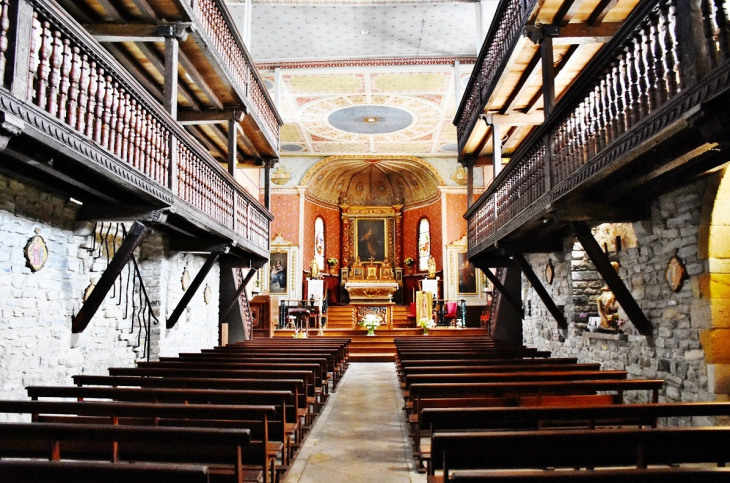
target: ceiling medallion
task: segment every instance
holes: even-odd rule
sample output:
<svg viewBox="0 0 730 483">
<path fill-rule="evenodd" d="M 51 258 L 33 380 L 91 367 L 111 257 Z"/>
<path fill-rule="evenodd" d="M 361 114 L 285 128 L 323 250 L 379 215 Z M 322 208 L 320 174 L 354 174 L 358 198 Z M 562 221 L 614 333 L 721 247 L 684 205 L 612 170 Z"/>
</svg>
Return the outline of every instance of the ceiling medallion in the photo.
<svg viewBox="0 0 730 483">
<path fill-rule="evenodd" d="M 330 125 L 336 129 L 350 133 L 361 134 L 385 134 L 397 132 L 407 128 L 413 124 L 415 120 L 414 116 L 406 110 L 390 106 L 374 105 L 361 105 L 359 106 L 349 106 L 333 112 L 326 118 Z"/>
</svg>

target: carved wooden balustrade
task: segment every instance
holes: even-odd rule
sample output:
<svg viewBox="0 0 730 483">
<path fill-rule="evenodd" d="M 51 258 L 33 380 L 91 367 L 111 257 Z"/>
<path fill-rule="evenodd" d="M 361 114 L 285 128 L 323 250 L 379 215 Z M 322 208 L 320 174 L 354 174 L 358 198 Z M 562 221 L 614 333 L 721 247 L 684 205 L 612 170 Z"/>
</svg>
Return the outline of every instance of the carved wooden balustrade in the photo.
<svg viewBox="0 0 730 483">
<path fill-rule="evenodd" d="M 25 67 L 29 72 L 15 72 L 13 76 L 5 76 L 5 55 L 8 45 L 8 33 L 12 28 L 8 12 L 8 0 L 0 0 L 0 78 L 12 77 L 0 89 L 0 110 L 11 114 L 70 149 L 72 154 L 86 159 L 140 191 L 144 191 L 182 215 L 235 241 L 243 248 L 264 256 L 268 255 L 270 213 L 236 182 L 197 141 L 172 119 L 158 102 L 58 5 L 49 0 L 39 0 L 33 3 L 30 46 L 16 49 L 15 69 Z M 27 87 L 18 90 L 17 79 L 27 79 Z"/>
<path fill-rule="evenodd" d="M 200 27 L 209 38 L 209 42 L 218 52 L 220 58 L 240 88 L 244 90 L 243 97 L 248 99 L 253 109 L 253 115 L 257 117 L 258 125 L 264 127 L 266 135 L 271 145 L 278 149 L 280 124 L 272 106 L 271 101 L 265 93 L 266 89 L 256 70 L 255 65 L 243 43 L 237 33 L 236 28 L 222 0 L 189 0 L 195 17 Z"/>
<path fill-rule="evenodd" d="M 537 0 L 501 0 L 494 17 L 499 21 L 494 21 L 473 70 L 455 121 L 457 127 L 459 152 L 462 151 L 488 99 L 507 64 L 515 45 L 523 33 L 530 14 L 536 5 Z"/>
<path fill-rule="evenodd" d="M 493 245 L 534 217 L 546 212 L 548 207 L 585 182 L 619 161 L 634 149 L 707 101 L 730 88 L 730 27 L 727 0 L 701 0 L 701 12 L 689 13 L 690 4 L 681 0 L 643 1 L 603 50 L 586 68 L 550 116 L 516 151 L 505 169 L 466 214 L 469 225 L 469 254 L 474 256 Z"/>
</svg>

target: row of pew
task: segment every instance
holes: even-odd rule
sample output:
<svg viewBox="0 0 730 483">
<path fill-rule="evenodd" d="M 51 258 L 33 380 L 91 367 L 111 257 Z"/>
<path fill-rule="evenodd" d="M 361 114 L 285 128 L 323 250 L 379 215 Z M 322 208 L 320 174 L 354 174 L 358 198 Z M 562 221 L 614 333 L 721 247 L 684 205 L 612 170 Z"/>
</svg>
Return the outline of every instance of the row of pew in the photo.
<svg viewBox="0 0 730 483">
<path fill-rule="evenodd" d="M 551 358 L 550 353 L 486 338 L 429 337 L 425 338 L 396 338 L 396 365 L 404 398 L 404 409 L 410 430 L 414 456 L 431 483 L 451 481 L 506 483 L 559 481 L 596 482 L 610 481 L 647 482 L 730 481 L 730 469 L 723 468 L 730 457 L 730 428 L 714 426 L 700 427 L 672 427 L 662 424 L 672 418 L 705 418 L 709 420 L 730 415 L 730 403 L 658 403 L 663 380 L 629 379 L 626 371 L 601 370 L 598 363 L 581 364 L 574 358 Z M 625 403 L 626 392 L 637 392 L 632 399 L 647 402 L 631 404 Z"/>
<path fill-rule="evenodd" d="M 347 369 L 349 339 L 258 339 L 151 362 L 138 362 L 136 367 L 109 368 L 109 375 L 76 375 L 69 386 L 30 386 L 26 388 L 30 400 L 0 400 L 0 412 L 18 418 L 29 418 L 30 422 L 0 422 L 0 482 L 74 482 L 83 481 L 152 483 L 222 482 L 241 483 L 277 483 L 288 470 L 316 418 Z"/>
</svg>

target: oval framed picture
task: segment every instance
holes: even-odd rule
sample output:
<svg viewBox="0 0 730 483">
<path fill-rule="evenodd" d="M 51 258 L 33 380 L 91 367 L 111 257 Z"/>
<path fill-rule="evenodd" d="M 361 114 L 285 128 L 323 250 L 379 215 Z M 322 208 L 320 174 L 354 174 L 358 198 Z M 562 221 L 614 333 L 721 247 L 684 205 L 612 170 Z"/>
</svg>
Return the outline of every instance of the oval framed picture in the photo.
<svg viewBox="0 0 730 483">
<path fill-rule="evenodd" d="M 551 285 L 553 283 L 554 277 L 554 268 L 552 264 L 552 260 L 550 259 L 547 264 L 545 268 L 545 279 L 547 283 Z"/>
</svg>

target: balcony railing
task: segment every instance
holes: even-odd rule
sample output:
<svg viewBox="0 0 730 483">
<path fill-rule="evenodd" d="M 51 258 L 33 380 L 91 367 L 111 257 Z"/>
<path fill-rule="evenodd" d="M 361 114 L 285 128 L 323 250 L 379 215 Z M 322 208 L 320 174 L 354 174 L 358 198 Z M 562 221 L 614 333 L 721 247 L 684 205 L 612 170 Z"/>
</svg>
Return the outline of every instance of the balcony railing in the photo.
<svg viewBox="0 0 730 483">
<path fill-rule="evenodd" d="M 472 72 L 470 80 L 465 90 L 465 94 L 458 109 L 454 123 L 457 127 L 458 146 L 460 153 L 466 144 L 470 134 L 474 127 L 488 100 L 488 96 L 494 91 L 495 84 L 502 74 L 509 60 L 510 55 L 523 32 L 528 19 L 538 0 L 501 0 L 493 18 L 500 20 L 493 22 L 484 43 Z"/>
<path fill-rule="evenodd" d="M 677 12 L 679 0 L 649 0 L 641 3 L 602 51 L 586 68 L 549 118 L 522 144 L 505 169 L 468 212 L 470 255 L 474 255 L 491 246 L 563 196 L 710 98 L 730 89 L 730 23 L 727 0 L 701 0 L 702 10 L 696 17 L 688 11 Z"/>
<path fill-rule="evenodd" d="M 243 247 L 262 255 L 268 254 L 270 213 L 236 182 L 159 104 L 128 72 L 52 0 L 37 0 L 31 3 L 33 7 L 28 49 L 16 48 L 15 68 L 28 68 L 27 75 L 14 75 L 13 79 L 28 78 L 25 99 L 19 99 L 6 90 L 0 89 L 0 101 L 4 96 L 3 108 L 15 107 L 12 113 L 56 140 L 71 147 L 129 185 L 142 190 L 198 219 L 202 224 L 234 239 Z M 7 14 L 7 0 L 3 0 L 0 25 L 0 52 L 7 44 L 8 32 L 15 30 Z M 65 132 L 55 128 L 59 123 L 71 129 Z M 110 156 L 115 162 L 108 162 Z"/>
<path fill-rule="evenodd" d="M 276 111 L 263 83 L 249 54 L 238 34 L 235 26 L 222 0 L 188 0 L 195 18 L 212 45 L 216 50 L 220 59 L 238 86 L 243 91 L 242 95 L 247 100 L 257 120 L 257 124 L 262 127 L 271 146 L 278 152 L 279 138 L 279 126 L 283 124 Z"/>
</svg>

